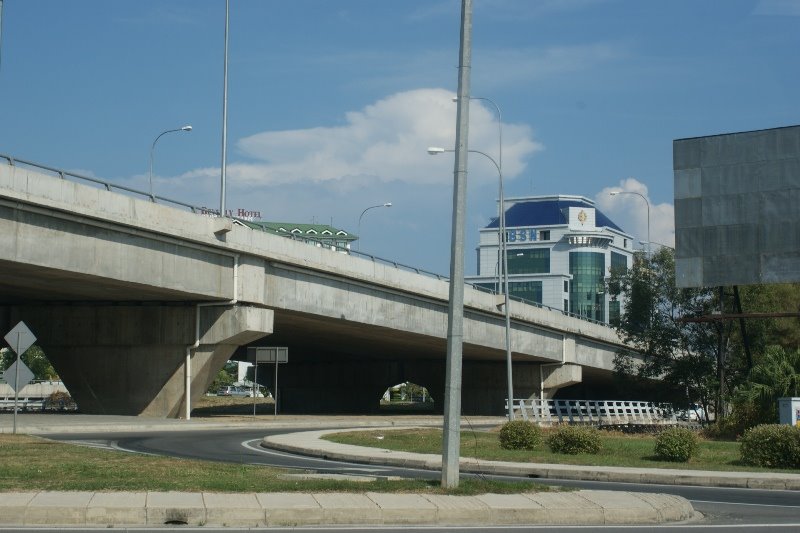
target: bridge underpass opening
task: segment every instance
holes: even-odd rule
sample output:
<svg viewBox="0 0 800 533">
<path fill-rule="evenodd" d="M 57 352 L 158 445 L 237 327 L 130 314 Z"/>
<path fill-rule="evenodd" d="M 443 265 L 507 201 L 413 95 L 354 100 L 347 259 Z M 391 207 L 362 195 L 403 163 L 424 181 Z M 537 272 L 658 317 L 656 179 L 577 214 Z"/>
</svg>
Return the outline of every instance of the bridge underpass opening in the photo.
<svg viewBox="0 0 800 533">
<path fill-rule="evenodd" d="M 421 385 L 407 381 L 387 388 L 379 400 L 379 408 L 380 412 L 388 414 L 397 413 L 433 413 L 435 410 L 435 403 L 427 388 Z"/>
<path fill-rule="evenodd" d="M 319 337 L 306 333 L 306 341 L 281 335 L 275 344 L 289 347 L 288 363 L 280 365 L 277 392 L 278 412 L 285 414 L 386 414 L 396 410 L 386 410 L 381 401 L 388 388 L 408 382 L 425 388 L 425 405 L 413 406 L 433 414 L 442 414 L 444 401 L 445 369 L 444 349 L 441 357 L 418 355 L 412 352 L 398 355 L 389 345 L 382 350 L 370 350 L 370 354 L 348 353 L 329 347 L 344 344 L 330 341 L 325 348 L 311 341 Z M 479 358 L 472 354 L 464 359 L 462 370 L 462 413 L 467 416 L 503 416 L 506 412 L 507 378 L 505 361 L 501 352 L 497 359 Z M 514 390 L 517 398 L 530 398 L 538 395 L 541 386 L 539 361 L 514 361 Z M 258 383 L 274 391 L 274 372 L 267 363 L 267 372 L 259 371 Z M 246 359 L 247 347 L 241 347 L 236 354 L 235 359 Z"/>
</svg>

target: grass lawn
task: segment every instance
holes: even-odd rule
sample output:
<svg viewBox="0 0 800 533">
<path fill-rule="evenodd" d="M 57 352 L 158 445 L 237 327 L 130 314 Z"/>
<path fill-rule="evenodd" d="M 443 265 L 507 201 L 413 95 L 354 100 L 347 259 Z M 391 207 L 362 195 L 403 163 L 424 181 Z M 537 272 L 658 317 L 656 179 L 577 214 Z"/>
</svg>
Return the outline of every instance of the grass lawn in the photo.
<svg viewBox="0 0 800 533">
<path fill-rule="evenodd" d="M 739 443 L 727 441 L 700 440 L 698 453 L 685 464 L 658 460 L 653 454 L 655 437 L 605 432 L 601 432 L 602 450 L 598 455 L 585 454 L 569 455 L 552 453 L 545 443 L 535 451 L 500 449 L 497 432 L 461 430 L 461 457 L 503 461 L 560 464 L 708 470 L 726 471 L 781 472 L 797 472 L 797 470 L 769 469 L 745 465 L 740 462 Z M 438 429 L 399 429 L 384 431 L 363 431 L 329 434 L 325 438 L 334 442 L 402 451 L 433 454 L 442 454 L 442 432 Z M 549 431 L 544 430 L 545 442 Z"/>
<path fill-rule="evenodd" d="M 310 492 L 333 491 L 356 492 L 406 492 L 451 494 L 516 493 L 528 491 L 547 491 L 548 487 L 526 483 L 505 483 L 482 480 L 462 479 L 458 489 L 450 490 L 441 489 L 439 481 L 403 480 L 396 481 L 382 480 L 362 482 L 324 480 L 288 480 L 278 477 L 290 471 L 269 467 L 160 457 L 72 445 L 29 436 L 0 434 L 0 492 L 40 490 L 63 491 L 140 491 L 275 492 L 304 491 Z"/>
</svg>

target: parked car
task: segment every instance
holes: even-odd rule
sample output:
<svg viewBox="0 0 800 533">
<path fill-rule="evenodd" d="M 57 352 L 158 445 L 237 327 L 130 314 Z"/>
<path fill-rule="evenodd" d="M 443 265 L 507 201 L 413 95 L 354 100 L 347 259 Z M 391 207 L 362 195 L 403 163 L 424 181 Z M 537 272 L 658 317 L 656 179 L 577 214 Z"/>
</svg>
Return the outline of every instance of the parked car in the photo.
<svg viewBox="0 0 800 533">
<path fill-rule="evenodd" d="M 692 405 L 689 409 L 676 412 L 676 416 L 678 420 L 693 421 L 705 422 L 706 416 L 704 409 L 698 405 Z"/>
<path fill-rule="evenodd" d="M 234 386 L 226 386 L 221 388 L 217 392 L 217 396 L 234 396 L 245 397 L 252 396 L 251 390 L 247 388 Z"/>
</svg>

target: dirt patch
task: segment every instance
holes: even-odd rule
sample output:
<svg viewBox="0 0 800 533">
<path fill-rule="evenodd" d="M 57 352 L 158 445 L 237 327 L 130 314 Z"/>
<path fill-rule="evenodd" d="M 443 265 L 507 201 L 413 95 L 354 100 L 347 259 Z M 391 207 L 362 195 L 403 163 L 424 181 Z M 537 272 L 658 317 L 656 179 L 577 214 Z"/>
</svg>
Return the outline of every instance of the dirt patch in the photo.
<svg viewBox="0 0 800 533">
<path fill-rule="evenodd" d="M 274 409 L 274 403 L 272 398 L 261 398 L 218 396 L 202 396 L 196 400 L 195 405 L 191 413 L 193 417 L 209 417 L 221 415 L 252 415 L 255 403 L 256 414 L 272 414 Z"/>
</svg>

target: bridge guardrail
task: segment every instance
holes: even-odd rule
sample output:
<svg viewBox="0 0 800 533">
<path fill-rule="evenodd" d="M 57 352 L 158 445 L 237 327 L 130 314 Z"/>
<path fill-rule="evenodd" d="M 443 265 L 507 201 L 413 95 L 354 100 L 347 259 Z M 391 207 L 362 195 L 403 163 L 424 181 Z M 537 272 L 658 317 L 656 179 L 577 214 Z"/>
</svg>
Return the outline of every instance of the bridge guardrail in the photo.
<svg viewBox="0 0 800 533">
<path fill-rule="evenodd" d="M 24 411 L 35 410 L 45 410 L 46 399 L 19 398 L 17 403 L 18 407 L 18 410 Z M 9 411 L 13 411 L 15 402 L 13 398 L 0 398 L 0 410 Z"/>
<path fill-rule="evenodd" d="M 551 400 L 529 399 L 514 399 L 513 404 L 514 412 L 520 414 L 523 420 L 546 425 L 561 423 L 592 425 L 608 425 L 641 424 L 659 425 L 673 424 L 677 422 L 675 412 L 670 404 L 660 404 L 644 401 L 598 400 Z"/>
<path fill-rule="evenodd" d="M 155 203 L 160 201 L 189 210 L 193 213 L 205 216 L 213 215 L 219 216 L 217 211 L 204 207 L 196 206 L 183 202 L 107 181 L 17 158 L 4 154 L 0 154 L 0 159 L 6 159 L 10 166 L 22 165 L 47 171 L 58 175 L 63 179 L 72 178 L 99 185 L 111 192 L 115 190 L 146 198 Z M 298 236 L 294 234 L 288 233 L 284 235 L 278 235 L 298 241 L 312 241 L 318 246 L 364 258 L 399 269 L 431 277 L 440 280 L 447 281 L 449 277 L 384 258 L 337 246 L 311 236 Z M 605 326 L 609 324 L 584 316 L 554 308 L 532 301 L 510 295 L 509 299 L 585 321 Z M 503 294 L 498 291 L 472 284 L 465 283 L 474 289 L 492 294 Z M 233 220 L 245 220 L 235 217 L 229 217 Z M 247 226 L 255 231 L 259 231 L 254 228 Z M 269 232 L 262 228 L 262 232 Z"/>
<path fill-rule="evenodd" d="M 16 166 L 20 164 L 38 169 L 44 170 L 58 175 L 62 179 L 73 178 L 101 186 L 108 191 L 117 190 L 148 198 L 155 203 L 159 200 L 178 206 L 186 208 L 195 213 L 199 213 L 201 208 L 176 200 L 152 194 L 129 187 L 68 171 L 51 167 L 37 163 L 20 159 L 4 154 L 0 154 L 0 158 L 7 160 L 10 166 Z"/>
</svg>

